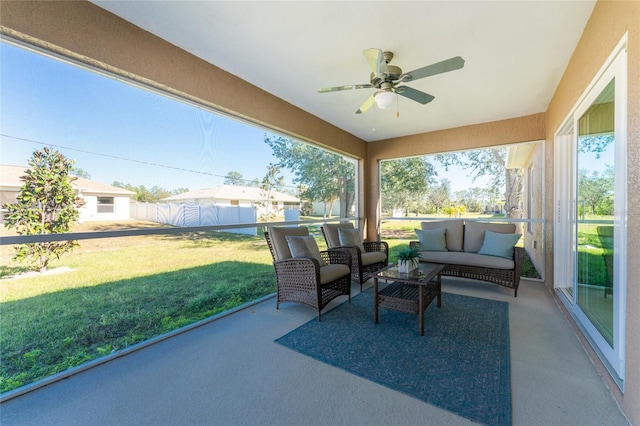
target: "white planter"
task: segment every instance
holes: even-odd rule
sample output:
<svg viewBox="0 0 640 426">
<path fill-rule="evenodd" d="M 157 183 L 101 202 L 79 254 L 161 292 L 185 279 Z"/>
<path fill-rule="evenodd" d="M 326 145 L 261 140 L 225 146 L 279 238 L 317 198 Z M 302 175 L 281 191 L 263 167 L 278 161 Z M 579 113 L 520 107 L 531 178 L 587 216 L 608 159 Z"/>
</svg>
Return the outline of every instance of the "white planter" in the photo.
<svg viewBox="0 0 640 426">
<path fill-rule="evenodd" d="M 412 260 L 398 260 L 398 272 L 401 273 L 409 273 L 416 269 L 418 269 L 419 263 L 419 259 L 414 259 Z"/>
</svg>

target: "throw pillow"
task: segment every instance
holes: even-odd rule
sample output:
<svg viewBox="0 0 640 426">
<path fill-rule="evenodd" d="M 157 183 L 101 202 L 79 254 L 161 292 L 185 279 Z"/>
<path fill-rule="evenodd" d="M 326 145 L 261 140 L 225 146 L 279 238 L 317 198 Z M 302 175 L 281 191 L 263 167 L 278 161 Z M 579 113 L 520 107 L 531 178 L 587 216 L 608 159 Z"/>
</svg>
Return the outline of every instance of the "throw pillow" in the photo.
<svg viewBox="0 0 640 426">
<path fill-rule="evenodd" d="M 483 244 L 478 253 L 479 254 L 500 257 L 509 259 L 513 259 L 514 251 L 514 247 L 520 238 L 522 234 L 510 233 L 500 233 L 487 230 L 486 229 Z"/>
<path fill-rule="evenodd" d="M 448 251 L 446 244 L 446 228 L 436 228 L 434 229 L 415 229 L 419 242 L 421 251 Z"/>
<path fill-rule="evenodd" d="M 314 237 L 309 235 L 310 236 L 286 236 L 287 243 L 291 252 L 293 258 L 312 258 L 317 260 L 320 266 L 325 266 L 326 262 L 322 258 L 316 241 Z"/>
<path fill-rule="evenodd" d="M 358 229 L 351 229 L 339 228 L 338 231 L 339 240 L 341 246 L 356 246 L 360 248 L 361 252 L 365 252 L 362 238 Z"/>
</svg>

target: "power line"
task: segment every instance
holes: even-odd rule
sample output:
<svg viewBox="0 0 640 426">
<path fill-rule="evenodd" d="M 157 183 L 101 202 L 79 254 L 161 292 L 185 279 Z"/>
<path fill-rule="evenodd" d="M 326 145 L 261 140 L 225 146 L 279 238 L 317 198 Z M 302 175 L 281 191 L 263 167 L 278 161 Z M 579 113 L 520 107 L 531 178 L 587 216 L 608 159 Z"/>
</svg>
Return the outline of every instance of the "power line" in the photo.
<svg viewBox="0 0 640 426">
<path fill-rule="evenodd" d="M 65 146 L 37 141 L 30 139 L 18 137 L 0 133 L 0 136 L 7 138 L 56 148 L 79 152 L 92 155 L 136 163 L 176 170 L 186 172 L 204 175 L 226 179 L 228 175 L 223 175 L 179 167 L 135 159 L 128 158 L 109 154 L 94 152 L 82 149 L 69 147 Z M 249 183 L 255 182 L 250 179 L 239 178 L 239 180 Z M 294 186 L 288 186 L 286 185 L 283 187 L 287 188 L 298 189 Z"/>
</svg>

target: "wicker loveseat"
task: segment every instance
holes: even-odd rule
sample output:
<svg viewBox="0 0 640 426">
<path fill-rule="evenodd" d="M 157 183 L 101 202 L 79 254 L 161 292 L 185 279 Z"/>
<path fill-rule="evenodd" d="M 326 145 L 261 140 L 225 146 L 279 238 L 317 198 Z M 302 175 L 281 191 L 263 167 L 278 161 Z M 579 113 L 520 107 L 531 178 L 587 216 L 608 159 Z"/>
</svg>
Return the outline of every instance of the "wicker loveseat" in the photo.
<svg viewBox="0 0 640 426">
<path fill-rule="evenodd" d="M 513 247 L 520 235 L 515 233 L 517 227 L 513 224 L 501 224 L 459 219 L 447 220 L 421 223 L 421 230 L 416 230 L 417 234 L 422 237 L 421 241 L 410 241 L 410 247 L 420 247 L 420 260 L 425 262 L 445 264 L 442 275 L 460 277 L 486 281 L 514 289 L 514 297 L 517 297 L 524 255 L 524 249 L 520 247 Z M 513 240 L 511 245 L 507 242 L 505 247 L 494 247 L 505 243 L 497 243 L 492 247 L 491 242 Z"/>
</svg>

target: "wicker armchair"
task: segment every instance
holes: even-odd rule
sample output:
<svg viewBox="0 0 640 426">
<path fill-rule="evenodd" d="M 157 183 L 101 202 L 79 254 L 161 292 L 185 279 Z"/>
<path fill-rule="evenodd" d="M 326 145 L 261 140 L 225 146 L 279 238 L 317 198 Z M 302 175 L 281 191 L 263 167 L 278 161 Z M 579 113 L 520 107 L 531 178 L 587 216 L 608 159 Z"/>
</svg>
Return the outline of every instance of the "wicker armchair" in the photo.
<svg viewBox="0 0 640 426">
<path fill-rule="evenodd" d="M 322 266 L 317 259 L 302 257 L 292 257 L 286 238 L 288 236 L 309 236 L 307 227 L 272 227 L 264 234 L 272 256 L 277 282 L 277 310 L 281 302 L 296 302 L 317 309 L 318 321 L 321 321 L 321 311 L 332 299 L 347 294 L 350 303 L 351 287 L 350 279 L 351 263 L 351 258 L 347 250 L 333 249 L 320 252 L 320 256 L 326 265 Z"/>
<path fill-rule="evenodd" d="M 337 248 L 346 249 L 351 253 L 352 261 L 352 267 L 351 272 L 352 280 L 357 281 L 360 285 L 361 292 L 363 284 L 372 277 L 374 273 L 388 265 L 388 244 L 383 241 L 364 241 L 363 244 L 364 251 L 356 245 L 340 245 L 339 229 L 354 229 L 353 223 L 340 223 L 338 224 L 325 224 L 321 228 L 327 247 L 332 249 Z"/>
</svg>

